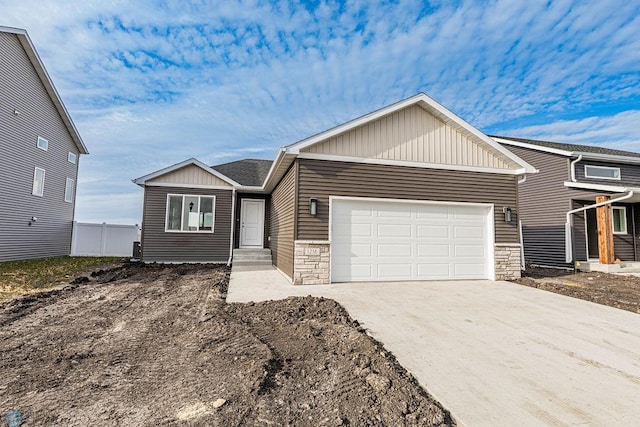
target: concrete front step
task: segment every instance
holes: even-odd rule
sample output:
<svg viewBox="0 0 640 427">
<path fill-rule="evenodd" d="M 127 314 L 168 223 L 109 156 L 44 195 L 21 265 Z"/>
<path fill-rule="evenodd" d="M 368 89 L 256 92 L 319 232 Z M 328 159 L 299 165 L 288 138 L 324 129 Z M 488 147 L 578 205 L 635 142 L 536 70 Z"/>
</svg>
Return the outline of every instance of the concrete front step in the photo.
<svg viewBox="0 0 640 427">
<path fill-rule="evenodd" d="M 233 261 L 232 259 L 234 265 L 272 265 L 271 249 L 235 249 L 233 253 Z"/>
</svg>

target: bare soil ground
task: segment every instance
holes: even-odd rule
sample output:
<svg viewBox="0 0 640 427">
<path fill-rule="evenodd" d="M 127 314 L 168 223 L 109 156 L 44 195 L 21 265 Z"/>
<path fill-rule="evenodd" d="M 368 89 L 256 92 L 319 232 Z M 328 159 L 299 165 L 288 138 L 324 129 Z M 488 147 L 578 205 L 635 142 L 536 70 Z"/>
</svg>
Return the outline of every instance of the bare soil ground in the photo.
<svg viewBox="0 0 640 427">
<path fill-rule="evenodd" d="M 454 425 L 449 413 L 430 397 L 379 343 L 369 337 L 336 301 L 309 297 L 253 304 L 226 304 L 225 299 L 229 273 L 228 268 L 197 265 L 150 265 L 126 264 L 76 280 L 62 289 L 24 296 L 0 304 L 0 418 L 18 417 L 27 425 L 191 425 L 226 426 L 248 425 L 303 426 Z"/>
<path fill-rule="evenodd" d="M 629 275 L 620 275 L 595 272 L 575 272 L 563 270 L 546 268 L 527 268 L 523 273 L 523 278 L 513 281 L 517 283 L 605 305 L 630 311 L 640 314 L 640 277 Z"/>
</svg>

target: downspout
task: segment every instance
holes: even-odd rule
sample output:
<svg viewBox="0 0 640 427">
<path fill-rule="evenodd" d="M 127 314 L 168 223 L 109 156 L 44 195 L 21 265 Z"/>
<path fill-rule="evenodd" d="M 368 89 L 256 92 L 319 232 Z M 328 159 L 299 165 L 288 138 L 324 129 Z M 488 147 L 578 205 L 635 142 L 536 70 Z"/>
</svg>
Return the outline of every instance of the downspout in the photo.
<svg viewBox="0 0 640 427">
<path fill-rule="evenodd" d="M 568 211 L 566 215 L 565 232 L 565 255 L 566 253 L 565 261 L 570 264 L 573 260 L 571 233 L 571 215 L 582 211 L 607 205 L 622 201 L 630 198 L 634 195 L 634 191 L 630 191 L 627 195 L 620 197 L 616 199 L 612 199 L 607 201 L 594 204 Z"/>
<path fill-rule="evenodd" d="M 524 245 L 523 241 L 522 222 L 520 219 L 518 222 L 518 229 L 520 248 L 520 256 L 521 260 L 520 265 L 521 270 L 524 271 L 526 267 L 525 264 Z M 522 178 L 518 179 L 517 183 L 518 185 L 522 184 L 526 182 L 527 176 L 525 173 Z M 519 211 L 518 214 L 519 216 Z"/>
<path fill-rule="evenodd" d="M 236 199 L 236 191 L 235 186 L 232 190 L 232 205 L 231 226 L 231 230 L 230 247 L 229 258 L 226 266 L 231 266 L 233 254 L 235 234 L 235 221 Z"/>
<path fill-rule="evenodd" d="M 578 162 L 582 160 L 582 154 L 580 154 L 576 160 L 572 161 L 570 165 L 571 175 L 571 181 L 573 182 L 577 182 L 577 180 L 575 174 L 575 166 Z"/>
<path fill-rule="evenodd" d="M 637 250 L 637 244 L 636 240 L 637 240 L 636 228 L 635 209 L 635 205 L 631 205 L 632 213 L 632 229 L 633 235 L 632 233 L 633 241 L 634 257 L 634 261 L 637 261 L 638 257 Z"/>
</svg>

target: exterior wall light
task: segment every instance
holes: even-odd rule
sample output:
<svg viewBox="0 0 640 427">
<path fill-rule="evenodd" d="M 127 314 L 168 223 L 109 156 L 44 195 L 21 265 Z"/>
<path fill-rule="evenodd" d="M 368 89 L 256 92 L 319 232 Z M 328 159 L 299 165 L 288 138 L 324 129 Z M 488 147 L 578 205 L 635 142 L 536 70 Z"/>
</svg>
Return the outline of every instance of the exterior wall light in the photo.
<svg viewBox="0 0 640 427">
<path fill-rule="evenodd" d="M 317 215 L 317 199 L 315 198 L 310 198 L 309 201 L 309 209 L 310 215 L 315 216 Z"/>
<path fill-rule="evenodd" d="M 512 222 L 512 209 L 508 207 L 503 207 L 504 218 L 505 222 L 509 223 Z"/>
</svg>

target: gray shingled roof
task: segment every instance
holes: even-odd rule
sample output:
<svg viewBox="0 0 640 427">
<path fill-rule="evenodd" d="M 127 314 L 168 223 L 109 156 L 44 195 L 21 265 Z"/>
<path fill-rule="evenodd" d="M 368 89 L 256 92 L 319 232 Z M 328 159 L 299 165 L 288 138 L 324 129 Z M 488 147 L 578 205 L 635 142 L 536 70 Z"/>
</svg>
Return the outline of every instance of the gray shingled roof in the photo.
<svg viewBox="0 0 640 427">
<path fill-rule="evenodd" d="M 211 166 L 212 168 L 242 185 L 247 186 L 261 186 L 265 179 L 272 165 L 272 160 L 250 159 L 245 159 L 237 161 Z"/>
<path fill-rule="evenodd" d="M 613 149 L 602 147 L 577 144 L 570 144 L 547 141 L 535 140 L 504 136 L 488 135 L 493 138 L 501 138 L 515 141 L 545 147 L 568 151 L 577 152 L 610 155 L 614 155 L 634 157 L 640 157 L 640 153 Z"/>
</svg>

